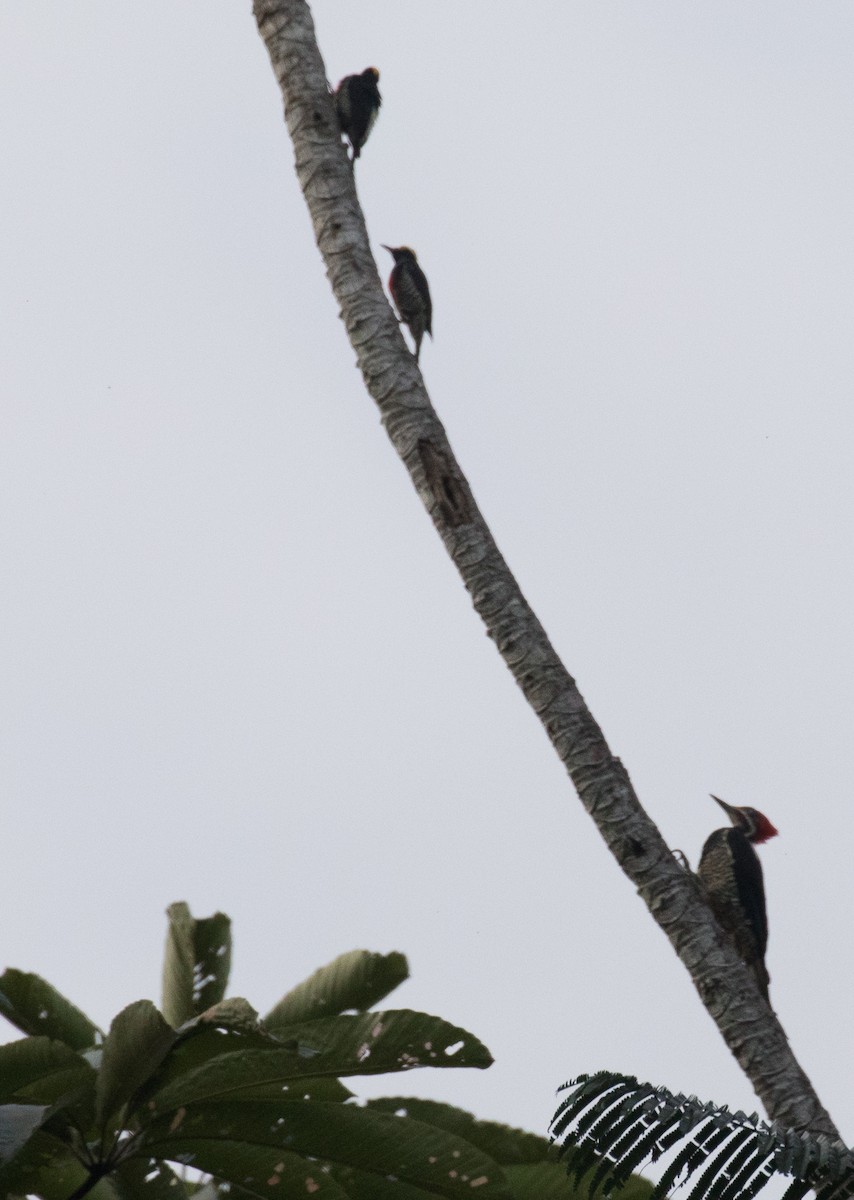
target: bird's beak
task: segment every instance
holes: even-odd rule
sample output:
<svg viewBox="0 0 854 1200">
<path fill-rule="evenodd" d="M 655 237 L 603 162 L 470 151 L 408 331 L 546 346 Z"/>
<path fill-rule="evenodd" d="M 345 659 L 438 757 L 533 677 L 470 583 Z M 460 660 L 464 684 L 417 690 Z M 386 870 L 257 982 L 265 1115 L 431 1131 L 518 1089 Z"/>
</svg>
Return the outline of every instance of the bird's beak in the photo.
<svg viewBox="0 0 854 1200">
<path fill-rule="evenodd" d="M 381 244 L 381 247 L 387 250 L 388 252 L 393 254 L 393 249 L 385 244 Z"/>
<path fill-rule="evenodd" d="M 713 794 L 710 794 L 711 798 L 716 801 L 727 814 L 731 821 L 733 820 L 734 808 Z"/>
</svg>

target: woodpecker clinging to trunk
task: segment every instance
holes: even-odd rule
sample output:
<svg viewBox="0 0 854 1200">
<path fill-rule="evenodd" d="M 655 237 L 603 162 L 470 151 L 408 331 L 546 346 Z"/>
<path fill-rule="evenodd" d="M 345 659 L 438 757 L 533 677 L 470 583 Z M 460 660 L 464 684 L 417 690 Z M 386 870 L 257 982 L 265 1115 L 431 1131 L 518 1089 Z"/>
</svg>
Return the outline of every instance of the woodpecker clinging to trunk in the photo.
<svg viewBox="0 0 854 1200">
<path fill-rule="evenodd" d="M 769 976 L 764 963 L 768 932 L 762 868 L 753 846 L 764 842 L 777 834 L 777 830 L 763 814 L 752 808 L 730 806 L 715 796 L 711 796 L 728 815 L 733 826 L 714 831 L 704 844 L 697 873 L 718 923 L 732 938 L 739 955 L 752 970 L 762 995 L 768 1000 Z"/>
<path fill-rule="evenodd" d="M 414 251 L 408 247 L 393 248 L 382 244 L 392 254 L 395 263 L 389 279 L 389 289 L 400 318 L 409 328 L 415 343 L 415 360 L 419 359 L 421 341 L 425 332 L 432 336 L 432 305 L 427 279 L 419 265 Z"/>
<path fill-rule="evenodd" d="M 381 97 L 378 86 L 379 72 L 375 67 L 370 67 L 359 74 L 349 75 L 342 79 L 334 93 L 335 106 L 341 131 L 350 141 L 352 148 L 352 161 L 358 158 L 377 118 L 381 102 Z"/>
</svg>

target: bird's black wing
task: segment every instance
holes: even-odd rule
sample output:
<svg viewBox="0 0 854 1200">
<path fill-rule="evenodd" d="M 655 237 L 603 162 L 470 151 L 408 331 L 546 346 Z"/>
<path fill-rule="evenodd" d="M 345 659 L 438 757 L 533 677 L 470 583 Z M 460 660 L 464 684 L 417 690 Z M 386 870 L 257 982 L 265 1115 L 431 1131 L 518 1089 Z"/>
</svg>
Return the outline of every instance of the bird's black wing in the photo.
<svg viewBox="0 0 854 1200">
<path fill-rule="evenodd" d="M 732 856 L 735 877 L 742 909 L 754 932 L 760 957 L 764 958 L 768 937 L 768 931 L 762 867 L 754 848 L 741 831 L 734 828 L 728 831 L 728 840 Z"/>
</svg>

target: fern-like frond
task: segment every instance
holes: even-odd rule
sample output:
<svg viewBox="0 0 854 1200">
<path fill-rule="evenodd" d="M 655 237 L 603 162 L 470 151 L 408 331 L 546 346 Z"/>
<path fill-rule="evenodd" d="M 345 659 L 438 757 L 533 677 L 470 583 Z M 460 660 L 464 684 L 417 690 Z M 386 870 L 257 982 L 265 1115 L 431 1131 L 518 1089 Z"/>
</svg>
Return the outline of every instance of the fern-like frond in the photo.
<svg viewBox="0 0 854 1200">
<path fill-rule="evenodd" d="M 852 1200 L 854 1196 L 854 1151 L 825 1138 L 763 1122 L 756 1114 L 750 1116 L 660 1088 L 617 1073 L 600 1072 L 565 1083 L 560 1090 L 569 1092 L 552 1119 L 552 1138 L 561 1144 L 561 1155 L 568 1153 L 567 1170 L 577 1186 L 583 1183 L 589 1196 L 613 1193 L 643 1163 L 656 1161 L 683 1143 L 656 1185 L 652 1200 L 663 1200 L 674 1188 L 691 1181 L 689 1200 L 753 1200 L 771 1178 L 783 1176 L 792 1180 L 783 1200 L 799 1200 L 812 1190 L 818 1200 Z"/>
</svg>

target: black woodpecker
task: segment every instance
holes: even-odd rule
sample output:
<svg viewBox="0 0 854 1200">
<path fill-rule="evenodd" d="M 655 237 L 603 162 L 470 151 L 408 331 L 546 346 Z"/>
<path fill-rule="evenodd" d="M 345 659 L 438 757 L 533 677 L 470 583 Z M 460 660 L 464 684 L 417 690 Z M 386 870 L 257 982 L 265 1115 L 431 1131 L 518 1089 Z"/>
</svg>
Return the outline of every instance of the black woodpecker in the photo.
<svg viewBox="0 0 854 1200">
<path fill-rule="evenodd" d="M 712 795 L 728 816 L 733 826 L 713 831 L 704 844 L 697 873 L 709 903 L 719 924 L 731 937 L 739 955 L 753 972 L 760 990 L 767 1002 L 769 977 L 764 961 L 768 937 L 768 929 L 762 867 L 753 847 L 777 835 L 778 831 L 764 815 L 752 807 L 734 807 Z"/>
<path fill-rule="evenodd" d="M 352 161 L 358 158 L 377 118 L 381 103 L 381 97 L 378 86 L 379 72 L 375 67 L 370 67 L 359 74 L 349 75 L 342 79 L 334 93 L 337 116 L 341 130 L 352 146 Z"/>
<path fill-rule="evenodd" d="M 415 252 L 408 247 L 393 248 L 383 245 L 392 255 L 395 263 L 390 276 L 388 286 L 401 321 L 408 326 L 415 343 L 415 360 L 419 360 L 420 346 L 425 332 L 432 337 L 432 304 L 427 280 L 417 261 Z"/>
</svg>

